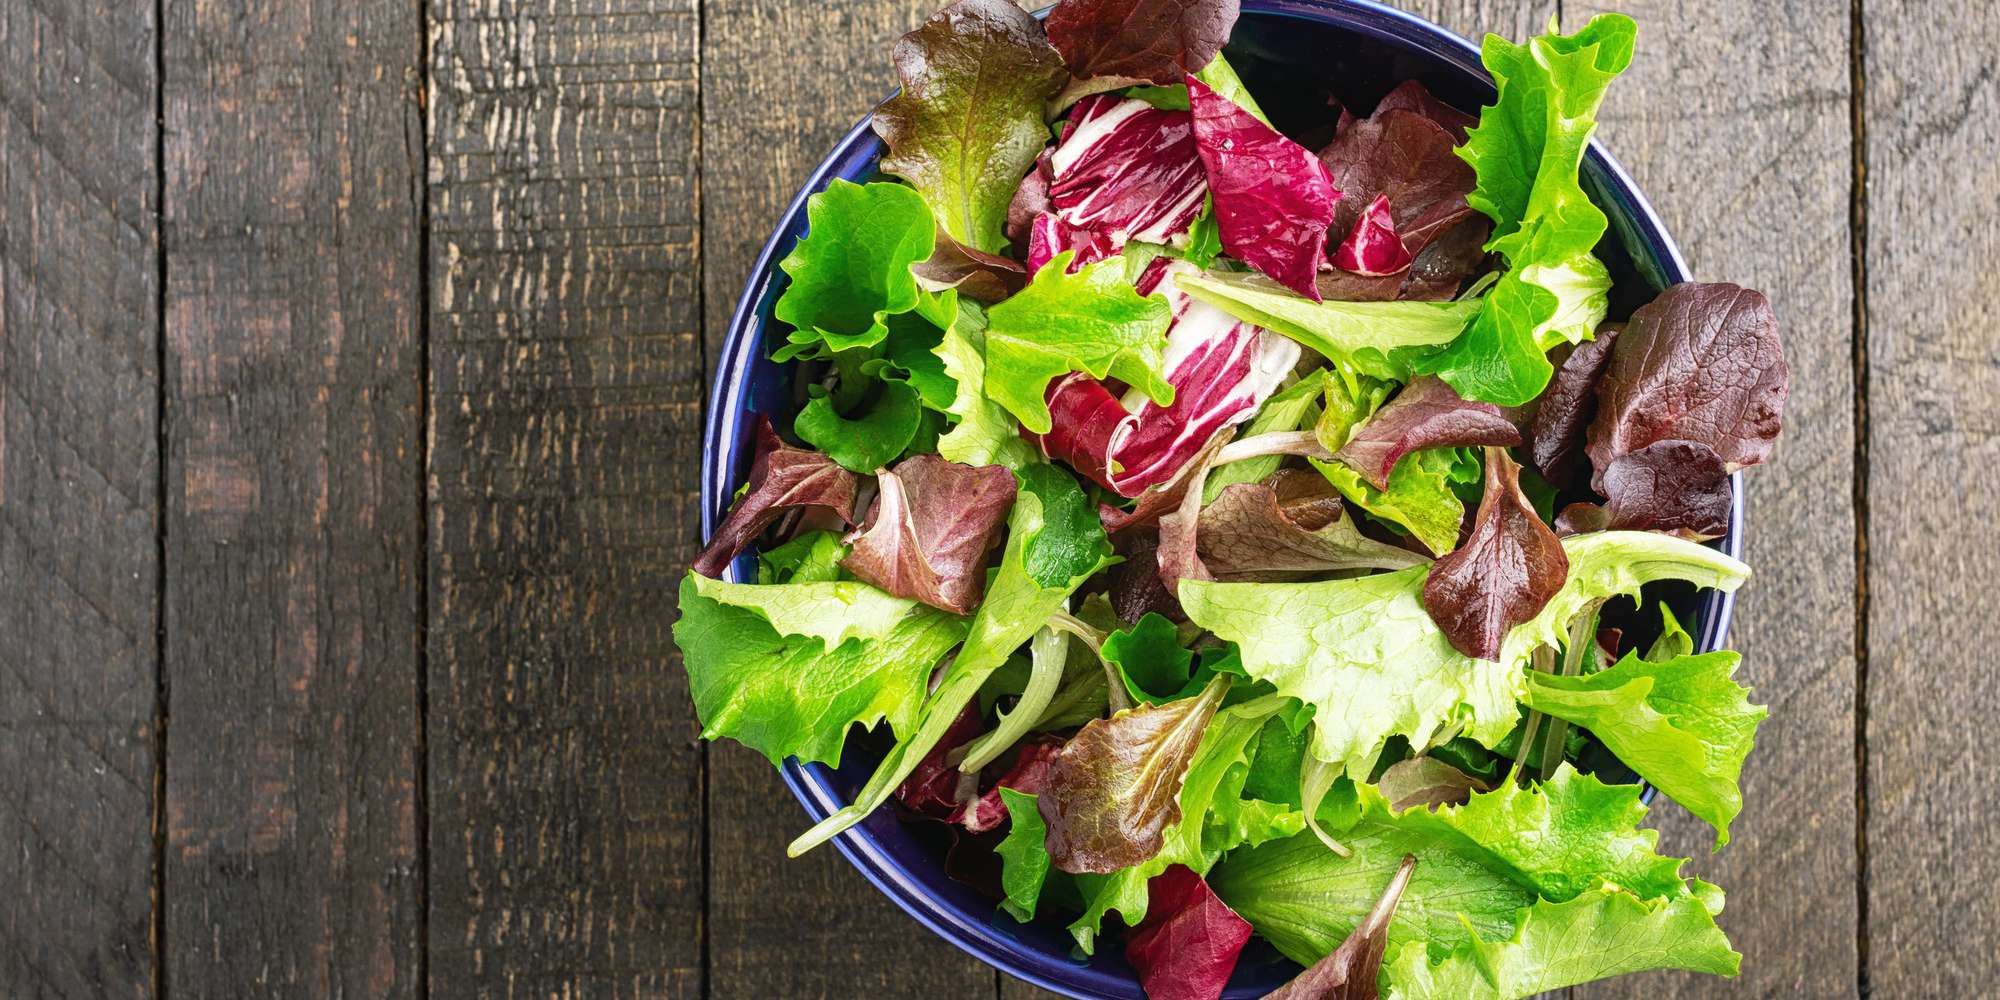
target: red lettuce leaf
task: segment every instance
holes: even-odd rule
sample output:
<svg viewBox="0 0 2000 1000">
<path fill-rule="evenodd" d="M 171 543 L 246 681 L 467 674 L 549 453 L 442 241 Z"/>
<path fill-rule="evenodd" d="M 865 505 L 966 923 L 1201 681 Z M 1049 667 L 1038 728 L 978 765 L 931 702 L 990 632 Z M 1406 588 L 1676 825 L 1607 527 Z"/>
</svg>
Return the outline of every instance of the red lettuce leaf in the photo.
<svg viewBox="0 0 2000 1000">
<path fill-rule="evenodd" d="M 1294 579 L 1300 574 L 1359 569 L 1396 569 L 1423 563 L 1423 556 L 1362 536 L 1343 504 L 1341 496 L 1321 475 L 1301 470 L 1282 470 L 1262 482 L 1229 485 L 1199 516 L 1197 548 L 1203 563 L 1215 578 L 1226 581 L 1264 582 Z"/>
<path fill-rule="evenodd" d="M 1406 855 L 1396 873 L 1371 912 L 1337 948 L 1284 986 L 1268 995 L 1264 1000 L 1377 1000 L 1380 968 L 1388 943 L 1387 934 L 1392 917 L 1416 864 L 1415 856 Z"/>
<path fill-rule="evenodd" d="M 1193 137 L 1194 122 L 1189 112 L 1158 108 L 1142 100 L 1103 95 L 1087 98 L 1071 110 L 1062 137 L 1050 157 L 1051 181 L 1048 195 L 1053 211 L 1073 228 L 1117 235 L 1118 246 L 1128 239 L 1163 245 L 1188 229 L 1200 213 L 1207 191 L 1207 177 Z"/>
<path fill-rule="evenodd" d="M 1050 769 L 1037 806 L 1047 825 L 1045 845 L 1056 867 L 1066 872 L 1106 874 L 1147 861 L 1163 848 L 1165 829 L 1180 818 L 1178 795 L 1205 728 L 1221 704 L 1228 687 L 1227 675 L 1216 678 L 1199 696 L 1157 705 L 1144 705 L 1087 724 L 1063 748 Z"/>
<path fill-rule="evenodd" d="M 1436 757 L 1426 755 L 1406 759 L 1388 767 L 1376 782 L 1377 788 L 1394 810 L 1401 811 L 1416 807 L 1428 808 L 1445 804 L 1461 805 L 1467 802 L 1473 792 L 1490 790 L 1487 783 Z"/>
<path fill-rule="evenodd" d="M 1530 460 L 1549 482 L 1557 484 L 1569 483 L 1586 428 L 1595 413 L 1598 384 L 1610 359 L 1613 346 L 1622 329 L 1622 324 L 1608 324 L 1600 328 L 1593 339 L 1571 348 L 1566 344 L 1557 346 L 1557 367 L 1549 387 L 1534 404 L 1534 414 L 1528 430 Z"/>
<path fill-rule="evenodd" d="M 1177 863 L 1148 882 L 1147 918 L 1129 936 L 1124 955 L 1137 972 L 1148 1000 L 1218 1000 L 1252 931 L 1252 926 L 1220 900 L 1196 871 Z"/>
<path fill-rule="evenodd" d="M 1027 283 L 1027 275 L 1020 263 L 1007 257 L 988 253 L 966 246 L 946 235 L 938 234 L 932 255 L 926 260 L 912 265 L 911 270 L 920 285 L 933 293 L 953 288 L 968 298 L 988 304 L 1000 301 L 1020 290 Z"/>
<path fill-rule="evenodd" d="M 1757 464 L 1767 457 L 1780 430 L 1782 412 L 1788 393 L 1788 374 L 1774 312 L 1763 294 L 1730 284 L 1687 283 L 1671 287 L 1634 313 L 1611 352 L 1611 359 L 1598 390 L 1598 411 L 1589 429 L 1588 452 L 1596 470 L 1595 484 L 1603 493 L 1603 477 L 1613 460 L 1664 439 L 1691 441 L 1709 446 L 1731 470 Z"/>
<path fill-rule="evenodd" d="M 1502 447 L 1485 448 L 1485 489 L 1469 539 L 1434 564 L 1425 581 L 1421 599 L 1429 615 L 1460 652 L 1479 659 L 1496 660 L 1508 630 L 1534 617 L 1562 586 L 1567 577 L 1568 559 L 1559 539 L 1538 516 L 1519 488 L 1519 467 Z"/>
<path fill-rule="evenodd" d="M 1390 473 L 1398 461 L 1411 452 L 1426 448 L 1486 445 L 1512 446 L 1521 443 L 1520 430 L 1492 403 L 1465 400 L 1443 380 L 1428 375 L 1414 380 L 1369 420 L 1334 454 L 1336 458 L 1351 467 L 1378 490 L 1386 490 Z"/>
<path fill-rule="evenodd" d="M 1585 502 L 1576 502 L 1565 506 L 1557 515 L 1554 527 L 1559 537 L 1566 537 L 1598 531 L 1608 530 L 1610 526 L 1610 514 L 1603 505 Z"/>
<path fill-rule="evenodd" d="M 951 814 L 948 820 L 974 833 L 982 833 L 996 828 L 1008 818 L 1008 812 L 1000 793 L 1000 788 L 1008 788 L 1025 794 L 1038 795 L 1046 785 L 1047 774 L 1063 742 L 1059 737 L 1043 734 L 1023 742 L 1018 748 L 1014 764 L 977 797 L 960 805 Z"/>
<path fill-rule="evenodd" d="M 1323 163 L 1311 153 L 1194 77 L 1187 77 L 1196 146 L 1206 168 L 1222 245 L 1228 253 L 1313 301 L 1321 299 L 1314 280 L 1325 253 L 1328 232 L 1340 194 Z"/>
<path fill-rule="evenodd" d="M 716 578 L 741 551 L 783 513 L 796 508 L 819 509 L 840 519 L 841 524 L 852 523 L 852 509 L 857 483 L 856 476 L 819 452 L 788 446 L 779 437 L 767 417 L 759 415 L 755 426 L 759 451 L 751 469 L 748 486 L 691 567 L 698 574 Z"/>
<path fill-rule="evenodd" d="M 1472 118 L 1439 102 L 1413 80 L 1392 91 L 1366 120 L 1344 115 L 1337 137 L 1319 154 L 1344 197 L 1336 207 L 1332 232 L 1347 235 L 1342 247 L 1371 232 L 1392 231 L 1410 260 L 1426 264 L 1394 283 L 1379 280 L 1383 274 L 1401 273 L 1402 268 L 1360 268 L 1336 255 L 1335 266 L 1378 280 L 1375 286 L 1349 281 L 1340 290 L 1350 298 L 1447 298 L 1484 263 L 1483 241 L 1490 227 L 1474 213 L 1466 199 L 1477 181 L 1471 168 L 1454 152 Z M 1369 225 L 1369 216 L 1384 197 L 1388 199 L 1389 225 Z M 1449 234 L 1455 239 L 1426 258 L 1426 251 Z"/>
<path fill-rule="evenodd" d="M 1036 217 L 1054 211 L 1049 196 L 1052 179 L 1051 159 L 1054 147 L 1046 147 L 1038 157 L 1034 167 L 1022 177 L 1008 206 L 1005 231 L 1015 255 L 1025 260 L 1029 243 L 1029 230 Z"/>
<path fill-rule="evenodd" d="M 1106 78 L 1104 90 L 1139 82 L 1170 84 L 1205 67 L 1227 42 L 1239 12 L 1238 0 L 1061 0 L 1050 13 L 1046 21 L 1047 35 L 1074 76 L 1083 80 Z"/>
<path fill-rule="evenodd" d="M 975 698 L 952 722 L 943 735 L 896 790 L 895 795 L 903 805 L 918 814 L 941 820 L 950 816 L 960 808 L 959 792 L 963 779 L 956 762 L 963 756 L 954 752 L 981 736 L 983 725 Z"/>
<path fill-rule="evenodd" d="M 1699 442 L 1663 440 L 1616 458 L 1605 471 L 1603 482 L 1607 502 L 1604 530 L 1650 530 L 1680 533 L 1698 540 L 1717 537 L 1727 532 L 1733 492 L 1725 463 L 1711 448 Z"/>
<path fill-rule="evenodd" d="M 999 542 L 999 532 L 1017 492 L 1013 474 L 1003 466 L 970 467 L 948 461 L 936 455 L 916 455 L 878 476 L 878 496 L 865 522 L 849 540 L 854 548 L 841 564 L 857 578 L 898 596 L 913 599 L 956 614 L 969 614 L 977 604 L 984 586 L 983 564 L 989 551 Z"/>
<path fill-rule="evenodd" d="M 1186 616 L 1174 593 L 1166 587 L 1158 572 L 1158 553 L 1160 538 L 1157 531 L 1146 530 L 1129 532 L 1120 536 L 1119 553 L 1125 560 L 1112 569 L 1108 597 L 1113 612 L 1121 621 L 1136 622 L 1149 613 L 1158 614 L 1175 622 L 1186 621 Z"/>
<path fill-rule="evenodd" d="M 1379 118 L 1393 111 L 1413 112 L 1431 120 L 1446 129 L 1456 143 L 1462 143 L 1469 129 L 1478 123 L 1477 115 L 1463 111 L 1436 98 L 1421 81 L 1413 79 L 1402 82 L 1379 101 L 1371 117 Z M 1343 109 L 1339 127 L 1344 130 L 1356 122 L 1355 118 Z"/>
<path fill-rule="evenodd" d="M 1361 214 L 1332 256 L 1333 266 L 1364 277 L 1385 277 L 1400 274 L 1408 269 L 1413 261 L 1413 254 L 1398 235 L 1388 196 L 1379 194 Z"/>
</svg>

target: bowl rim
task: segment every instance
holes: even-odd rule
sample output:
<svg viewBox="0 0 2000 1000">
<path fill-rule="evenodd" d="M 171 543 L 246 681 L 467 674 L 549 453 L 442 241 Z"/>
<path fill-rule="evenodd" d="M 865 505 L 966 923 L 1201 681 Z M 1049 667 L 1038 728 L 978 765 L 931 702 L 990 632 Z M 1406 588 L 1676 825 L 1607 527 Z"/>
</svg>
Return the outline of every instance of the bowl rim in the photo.
<svg viewBox="0 0 2000 1000">
<path fill-rule="evenodd" d="M 758 310 L 778 272 L 776 264 L 802 229 L 807 199 L 836 179 L 852 175 L 879 156 L 882 144 L 871 134 L 872 111 L 847 131 L 794 195 L 754 262 L 732 314 L 706 400 L 700 518 L 703 539 L 710 538 L 732 499 L 732 472 L 745 429 L 736 416 L 745 408 L 746 378 L 763 329 Z M 917 884 L 861 823 L 834 837 L 834 846 L 873 886 L 926 929 L 999 970 L 1054 993 L 1079 1000 L 1097 1000 L 1114 995 L 1105 991 L 1085 992 L 1044 972 L 1060 966 L 1109 979 L 1109 975 L 1024 945 L 991 923 L 968 920 Z M 1414 46 L 1490 81 L 1475 43 L 1425 18 L 1372 0 L 1242 0 L 1242 12 L 1296 17 L 1367 33 L 1384 42 Z M 1657 263 L 1666 286 L 1691 280 L 1689 267 L 1659 215 L 1623 165 L 1594 137 L 1587 148 L 1585 165 L 1603 176 L 1606 190 L 1624 202 L 1628 222 Z M 845 805 L 826 767 L 788 759 L 781 768 L 783 779 L 815 823 Z M 1707 651 L 1723 648 L 1733 614 L 1735 594 L 1703 589 L 1696 649 Z M 1732 498 L 1727 533 L 1713 543 L 1731 557 L 1740 557 L 1744 531 L 1744 483 L 1740 472 L 1731 476 Z M 1138 984 L 1124 978 L 1104 986 L 1123 986 L 1131 996 Z"/>
</svg>

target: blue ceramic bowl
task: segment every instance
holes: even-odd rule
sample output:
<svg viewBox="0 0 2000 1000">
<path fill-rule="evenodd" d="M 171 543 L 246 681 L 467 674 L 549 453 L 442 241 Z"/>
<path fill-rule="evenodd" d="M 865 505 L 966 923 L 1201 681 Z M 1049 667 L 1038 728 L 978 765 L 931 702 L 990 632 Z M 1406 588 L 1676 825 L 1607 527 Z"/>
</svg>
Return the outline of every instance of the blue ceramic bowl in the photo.
<svg viewBox="0 0 2000 1000">
<path fill-rule="evenodd" d="M 1425 20 L 1364 0 L 1242 0 L 1242 15 L 1226 54 L 1282 128 L 1290 115 L 1324 115 L 1327 96 L 1364 109 L 1402 80 L 1420 78 L 1436 95 L 1470 112 L 1491 101 L 1495 91 L 1473 44 Z M 835 840 L 836 846 L 875 886 L 920 923 L 967 952 L 1010 974 L 1071 998 L 1144 998 L 1132 970 L 1113 946 L 1081 961 L 1060 921 L 1022 925 L 997 912 L 994 901 L 946 875 L 942 846 L 883 809 Z M 752 414 L 787 415 L 794 407 L 791 375 L 763 350 L 765 328 L 787 279 L 776 264 L 806 230 L 805 200 L 836 178 L 861 181 L 873 174 L 883 147 L 863 120 L 846 135 L 800 190 L 757 260 L 731 322 L 708 402 L 702 491 L 704 537 L 720 522 L 753 457 Z M 1685 263 L 1655 213 L 1624 170 L 1604 149 L 1593 143 L 1583 168 L 1583 186 L 1611 221 L 1611 233 L 1599 250 L 1617 278 L 1612 315 L 1623 316 L 1665 286 L 1689 279 Z M 880 760 L 880 743 L 854 739 L 839 769 L 788 762 L 783 775 L 806 809 L 800 830 L 844 805 Z M 1298 968 L 1255 939 L 1223 995 L 1234 1000 L 1261 997 L 1293 975 Z M 1733 604 L 1728 594 L 1687 592 L 1669 595 L 1704 650 L 1721 648 Z M 1741 478 L 1737 480 L 1729 534 L 1715 544 L 1733 556 L 1739 552 L 1742 529 Z M 752 579 L 755 555 L 747 552 L 730 571 L 735 579 Z"/>
</svg>

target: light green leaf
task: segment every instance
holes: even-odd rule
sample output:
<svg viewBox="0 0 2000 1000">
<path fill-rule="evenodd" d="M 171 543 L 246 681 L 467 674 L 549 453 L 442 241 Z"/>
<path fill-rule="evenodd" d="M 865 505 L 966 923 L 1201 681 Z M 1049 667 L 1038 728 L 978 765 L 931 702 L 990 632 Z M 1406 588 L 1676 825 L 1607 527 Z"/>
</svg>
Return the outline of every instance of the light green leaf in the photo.
<svg viewBox="0 0 2000 1000">
<path fill-rule="evenodd" d="M 947 460 L 971 466 L 1001 464 L 1017 472 L 1040 459 L 1034 447 L 1019 436 L 1017 422 L 1004 408 L 986 396 L 985 314 L 970 301 L 958 299 L 955 293 L 946 293 L 955 300 L 956 315 L 953 323 L 946 328 L 935 352 L 946 375 L 956 383 L 955 395 L 946 412 L 958 420 L 956 426 L 938 439 L 938 453 Z"/>
<path fill-rule="evenodd" d="M 1690 635 L 1680 624 L 1667 604 L 1663 600 L 1658 606 L 1662 619 L 1662 633 L 1650 646 L 1645 654 L 1645 659 L 1657 661 L 1690 655 L 1694 652 L 1694 641 Z"/>
<path fill-rule="evenodd" d="M 782 636 L 811 636 L 834 648 L 850 638 L 870 640 L 883 638 L 900 625 L 918 602 L 889 594 L 869 584 L 856 581 L 828 582 L 800 582 L 772 585 L 731 583 L 694 574 L 690 576 L 698 595 L 722 604 L 753 611 L 761 616 Z"/>
<path fill-rule="evenodd" d="M 1391 301 L 1359 302 L 1328 300 L 1316 303 L 1255 272 L 1210 271 L 1203 274 L 1176 277 L 1176 287 L 1197 299 L 1215 305 L 1233 316 L 1285 336 L 1362 375 L 1405 382 L 1414 374 L 1414 360 L 1454 340 L 1481 308 L 1479 300 L 1456 302 Z"/>
<path fill-rule="evenodd" d="M 1532 330 L 1536 345 L 1544 354 L 1560 342 L 1578 344 L 1593 338 L 1598 327 L 1607 315 L 1612 282 L 1608 269 L 1597 257 L 1587 253 L 1567 260 L 1551 264 L 1531 263 L 1518 269 L 1523 280 L 1555 296 L 1557 303 L 1554 313 Z"/>
<path fill-rule="evenodd" d="M 1165 332 L 1172 315 L 1164 297 L 1140 296 L 1125 279 L 1123 261 L 1116 257 L 1089 264 L 1074 274 L 1066 273 L 1074 251 L 1064 251 L 1043 267 L 1024 290 L 990 308 L 985 336 L 986 393 L 1034 433 L 1046 434 L 1052 427 L 1044 396 L 1050 381 L 1071 371 L 1083 371 L 1099 379 L 1111 377 L 1138 388 L 1158 404 L 1172 403 L 1174 390 L 1165 378 Z"/>
<path fill-rule="evenodd" d="M 1038 796 L 1003 786 L 998 790 L 1010 817 L 1010 827 L 1005 837 L 995 850 L 1002 861 L 1001 885 L 1005 895 L 1000 907 L 1023 924 L 1033 919 L 1052 862 L 1044 844 L 1046 825 L 1038 810 Z"/>
<path fill-rule="evenodd" d="M 933 249 L 935 226 L 921 198 L 911 188 L 891 183 L 856 184 L 838 179 L 807 201 L 809 230 L 780 264 L 791 280 L 773 307 L 773 317 L 796 328 L 773 356 L 780 361 L 800 356 L 824 357 L 836 351 L 873 347 L 887 335 L 887 317 L 917 308 L 919 291 L 909 265 L 927 258 Z"/>
<path fill-rule="evenodd" d="M 1464 504 L 1451 488 L 1457 459 L 1453 449 L 1423 449 L 1403 457 L 1392 469 L 1385 490 L 1377 490 L 1345 463 L 1310 460 L 1312 465 L 1350 501 L 1376 517 L 1403 526 L 1436 555 L 1442 556 L 1455 548 L 1464 516 Z"/>
<path fill-rule="evenodd" d="M 1268 126 L 1272 124 L 1233 68 L 1219 51 L 1211 62 L 1193 76 L 1220 95 L 1228 99 Z M 1182 109 L 1187 110 L 1187 104 L 1182 104 Z M 1185 95 L 1185 86 L 1181 88 Z"/>
<path fill-rule="evenodd" d="M 1293 384 L 1270 396 L 1238 437 L 1247 438 L 1270 432 L 1299 430 L 1318 419 L 1320 397 L 1327 372 L 1317 368 Z M 1226 487 L 1241 483 L 1259 482 L 1279 469 L 1286 457 L 1281 455 L 1267 455 L 1216 466 L 1210 471 L 1204 489 L 1204 506 L 1214 502 Z"/>
<path fill-rule="evenodd" d="M 834 581 L 841 578 L 840 561 L 847 555 L 848 547 L 841 542 L 839 533 L 828 531 L 811 531 L 761 554 L 757 574 L 757 584 L 801 584 Z"/>
<path fill-rule="evenodd" d="M 1735 652 L 1720 651 L 1651 662 L 1631 653 L 1607 670 L 1579 676 L 1563 676 L 1529 671 L 1525 702 L 1535 709 L 1590 730 L 1617 757 L 1681 805 L 1716 828 L 1716 850 L 1728 842 L 1728 826 L 1742 806 L 1738 780 L 1759 723 L 1769 714 L 1766 708 L 1749 703 L 1747 689 L 1732 679 L 1740 658 Z"/>
<path fill-rule="evenodd" d="M 810 399 L 794 419 L 794 430 L 803 441 L 826 454 L 846 470 L 869 475 L 891 463 L 906 450 L 922 426 L 922 409 L 917 390 L 902 382 L 883 382 L 874 400 L 861 415 L 851 418 L 836 413 L 832 396 L 818 396 Z"/>
</svg>

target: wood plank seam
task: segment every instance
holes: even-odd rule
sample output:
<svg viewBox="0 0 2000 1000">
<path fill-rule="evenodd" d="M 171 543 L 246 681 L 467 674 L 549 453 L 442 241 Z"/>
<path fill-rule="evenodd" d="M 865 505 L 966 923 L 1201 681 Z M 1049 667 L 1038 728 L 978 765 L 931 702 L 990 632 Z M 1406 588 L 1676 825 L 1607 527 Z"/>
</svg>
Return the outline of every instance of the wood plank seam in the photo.
<svg viewBox="0 0 2000 1000">
<path fill-rule="evenodd" d="M 1865 0 L 1850 0 L 1850 140 L 1851 144 L 1850 235 L 1854 449 L 1851 494 L 1854 516 L 1855 619 L 1854 624 L 1855 689 L 1854 730 L 1855 778 L 1855 991 L 1862 1000 L 1871 997 L 1869 921 L 1868 768 L 1869 677 L 1868 504 L 1869 417 L 1868 406 L 1869 370 L 1867 318 L 1868 269 L 1867 263 L 1867 118 Z"/>
</svg>

